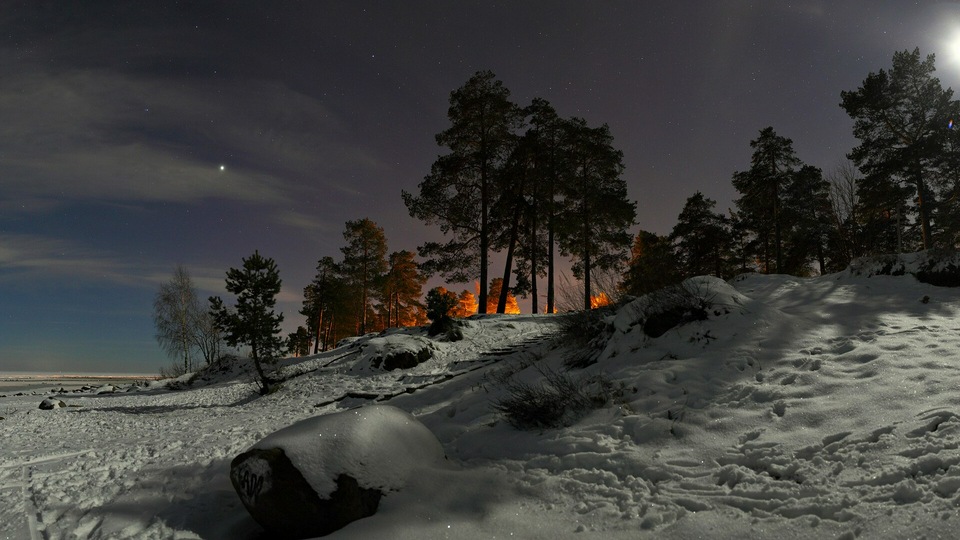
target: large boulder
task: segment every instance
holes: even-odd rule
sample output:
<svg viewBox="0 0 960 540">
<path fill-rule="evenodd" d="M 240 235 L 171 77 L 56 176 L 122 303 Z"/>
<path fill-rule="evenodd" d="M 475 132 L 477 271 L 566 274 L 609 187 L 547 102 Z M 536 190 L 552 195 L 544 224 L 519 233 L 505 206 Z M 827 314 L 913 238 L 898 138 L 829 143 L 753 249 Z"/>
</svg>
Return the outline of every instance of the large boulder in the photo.
<svg viewBox="0 0 960 540">
<path fill-rule="evenodd" d="M 443 459 L 443 451 L 435 436 L 411 415 L 394 407 L 377 405 L 309 418 L 269 435 L 231 462 L 231 480 L 243 503 L 255 520 L 272 534 L 279 537 L 300 538 L 326 535 L 353 521 L 375 514 L 381 497 L 391 492 L 399 491 L 416 470 L 432 465 Z"/>
<path fill-rule="evenodd" d="M 54 397 L 48 397 L 41 402 L 38 409 L 45 410 L 49 410 L 66 407 L 66 403 Z"/>
<path fill-rule="evenodd" d="M 356 478 L 342 473 L 335 479 L 336 489 L 326 498 L 321 499 L 297 468 L 292 463 L 282 448 L 263 449 L 255 448 L 236 456 L 231 465 L 231 481 L 248 510 L 258 523 L 273 534 L 291 538 L 303 538 L 327 535 L 351 522 L 375 514 L 383 493 L 380 489 L 361 488 Z"/>
</svg>

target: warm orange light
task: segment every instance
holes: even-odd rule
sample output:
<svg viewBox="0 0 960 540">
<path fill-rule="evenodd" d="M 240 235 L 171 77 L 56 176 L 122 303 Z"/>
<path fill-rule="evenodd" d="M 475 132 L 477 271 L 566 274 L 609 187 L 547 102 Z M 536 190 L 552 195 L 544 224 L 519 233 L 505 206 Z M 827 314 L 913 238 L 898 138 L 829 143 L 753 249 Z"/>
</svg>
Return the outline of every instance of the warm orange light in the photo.
<svg viewBox="0 0 960 540">
<path fill-rule="evenodd" d="M 591 308 L 593 309 L 609 305 L 613 302 L 605 292 L 600 292 L 599 294 L 591 296 Z"/>
</svg>

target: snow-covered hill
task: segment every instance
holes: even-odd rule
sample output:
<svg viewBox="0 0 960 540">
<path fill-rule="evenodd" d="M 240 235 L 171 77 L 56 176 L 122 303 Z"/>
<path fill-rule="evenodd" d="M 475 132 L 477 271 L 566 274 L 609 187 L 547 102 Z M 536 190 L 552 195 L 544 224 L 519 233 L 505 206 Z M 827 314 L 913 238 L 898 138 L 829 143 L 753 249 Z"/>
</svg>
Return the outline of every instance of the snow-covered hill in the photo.
<svg viewBox="0 0 960 540">
<path fill-rule="evenodd" d="M 561 318 L 549 316 L 484 316 L 465 320 L 463 341 L 432 341 L 418 328 L 358 339 L 338 350 L 284 363 L 284 387 L 260 398 L 248 376 L 235 369 L 208 373 L 180 391 L 159 386 L 130 392 L 60 396 L 67 408 L 38 411 L 41 395 L 0 397 L 0 538 L 258 538 L 261 533 L 229 484 L 229 461 L 264 436 L 307 417 L 381 402 L 411 412 L 438 437 L 449 460 L 427 471 L 401 491 L 386 495 L 376 516 L 350 524 L 329 538 L 795 538 L 954 538 L 960 522 L 960 290 L 919 283 L 914 277 L 881 275 L 862 264 L 854 271 L 808 279 L 750 274 L 730 282 L 701 277 L 686 283 L 689 322 L 650 338 L 652 323 L 678 295 L 640 298 L 591 326 L 590 354 L 558 338 Z M 591 405 L 556 417 L 559 427 L 519 429 L 496 408 L 524 408 L 510 398 L 550 380 L 571 382 Z M 371 365 L 373 357 L 412 346 L 429 347 L 434 358 L 412 369 L 386 372 Z M 590 365 L 564 372 L 571 359 Z"/>
</svg>

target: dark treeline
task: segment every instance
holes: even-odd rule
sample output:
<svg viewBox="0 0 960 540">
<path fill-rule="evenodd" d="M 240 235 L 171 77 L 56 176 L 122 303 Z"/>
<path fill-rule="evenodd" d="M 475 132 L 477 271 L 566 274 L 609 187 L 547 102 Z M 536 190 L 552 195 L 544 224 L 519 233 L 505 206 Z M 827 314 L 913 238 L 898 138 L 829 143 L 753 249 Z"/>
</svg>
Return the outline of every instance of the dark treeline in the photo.
<svg viewBox="0 0 960 540">
<path fill-rule="evenodd" d="M 841 106 L 854 121 L 854 134 L 861 142 L 847 156 L 851 161 L 826 174 L 801 160 L 794 151 L 792 141 L 777 134 L 772 127 L 763 128 L 750 143 L 753 152 L 749 168 L 732 174 L 732 183 L 740 196 L 726 213 L 716 210 L 716 202 L 697 192 L 687 200 L 670 235 L 661 236 L 642 230 L 635 238 L 623 288 L 629 294 L 641 294 L 695 275 L 714 275 L 725 279 L 742 272 L 782 273 L 802 276 L 843 270 L 854 257 L 937 248 L 956 249 L 960 243 L 960 139 L 954 120 L 960 121 L 960 105 L 934 75 L 934 55 L 922 58 L 918 49 L 894 53 L 892 69 L 869 74 L 857 90 L 841 92 Z"/>
</svg>

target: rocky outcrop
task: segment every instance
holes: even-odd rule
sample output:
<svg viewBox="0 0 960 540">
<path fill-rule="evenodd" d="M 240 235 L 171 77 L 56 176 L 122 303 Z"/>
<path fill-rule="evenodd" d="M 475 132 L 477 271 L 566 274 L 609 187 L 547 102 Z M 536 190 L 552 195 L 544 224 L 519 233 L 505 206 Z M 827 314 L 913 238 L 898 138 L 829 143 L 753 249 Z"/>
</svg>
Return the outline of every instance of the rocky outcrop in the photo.
<svg viewBox="0 0 960 540">
<path fill-rule="evenodd" d="M 374 359 L 374 367 L 380 367 L 381 361 L 383 369 L 387 371 L 391 371 L 397 369 L 409 369 L 415 367 L 421 363 L 430 359 L 432 355 L 429 348 L 425 347 L 416 352 L 410 351 L 402 351 L 393 353 L 381 358 Z"/>
</svg>

